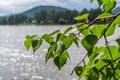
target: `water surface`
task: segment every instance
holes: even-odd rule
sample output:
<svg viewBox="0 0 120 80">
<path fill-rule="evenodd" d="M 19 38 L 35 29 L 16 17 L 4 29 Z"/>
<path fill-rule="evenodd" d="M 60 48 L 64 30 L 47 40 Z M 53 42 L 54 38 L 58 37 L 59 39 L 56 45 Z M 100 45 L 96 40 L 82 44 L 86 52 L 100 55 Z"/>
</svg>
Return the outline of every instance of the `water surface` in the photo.
<svg viewBox="0 0 120 80">
<path fill-rule="evenodd" d="M 53 31 L 57 29 L 61 29 L 63 31 L 68 26 L 32 26 L 28 27 L 24 26 L 0 26 L 0 80 L 77 80 L 77 78 L 74 73 L 72 76 L 70 74 L 75 65 L 79 62 L 86 53 L 84 49 L 81 46 L 80 49 L 79 49 L 73 46 L 69 49 L 70 55 L 70 60 L 68 60 L 67 65 L 64 66 L 61 71 L 58 71 L 57 67 L 54 65 L 52 60 L 49 60 L 47 64 L 45 64 L 45 59 L 44 61 L 46 50 L 48 47 L 48 45 L 46 44 L 41 47 L 33 56 L 33 54 L 32 50 L 28 51 L 25 48 L 23 44 L 24 40 L 26 35 L 31 35 L 36 34 L 40 36 L 43 34 L 52 32 Z M 111 41 L 112 44 L 117 44 L 114 42 L 112 42 L 116 37 L 120 36 L 120 34 L 119 28 L 114 35 L 113 37 L 109 37 L 109 41 Z M 104 42 L 102 41 L 97 44 L 99 45 Z"/>
</svg>

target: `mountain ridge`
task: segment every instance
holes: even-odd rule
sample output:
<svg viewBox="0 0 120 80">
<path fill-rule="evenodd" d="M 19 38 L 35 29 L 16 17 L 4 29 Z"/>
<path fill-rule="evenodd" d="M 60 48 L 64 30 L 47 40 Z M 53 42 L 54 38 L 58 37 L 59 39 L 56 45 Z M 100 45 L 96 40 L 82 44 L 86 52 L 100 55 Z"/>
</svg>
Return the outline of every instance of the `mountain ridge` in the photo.
<svg viewBox="0 0 120 80">
<path fill-rule="evenodd" d="M 21 13 L 22 14 L 24 14 L 28 16 L 32 16 L 37 12 L 39 12 L 43 10 L 52 11 L 50 10 L 61 11 L 65 11 L 69 10 L 69 9 L 57 6 L 53 6 L 49 5 L 45 6 L 47 5 L 39 5 L 41 6 L 37 6 L 27 10 Z"/>
</svg>

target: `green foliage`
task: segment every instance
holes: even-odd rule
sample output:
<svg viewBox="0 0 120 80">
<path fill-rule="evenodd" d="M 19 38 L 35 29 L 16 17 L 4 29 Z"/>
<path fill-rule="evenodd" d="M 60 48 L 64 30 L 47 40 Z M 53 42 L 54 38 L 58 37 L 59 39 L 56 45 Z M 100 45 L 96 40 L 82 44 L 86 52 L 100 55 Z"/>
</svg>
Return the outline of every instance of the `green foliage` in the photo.
<svg viewBox="0 0 120 80">
<path fill-rule="evenodd" d="M 74 27 L 69 27 L 62 32 L 60 32 L 60 30 L 53 31 L 53 32 L 49 34 L 45 34 L 40 38 L 35 35 L 31 36 L 27 36 L 25 41 L 24 42 L 25 46 L 27 49 L 28 50 L 32 46 L 34 53 L 41 45 L 43 40 L 47 42 L 49 45 L 49 47 L 45 57 L 45 61 L 46 63 L 49 59 L 53 59 L 54 63 L 58 68 L 58 70 L 61 70 L 62 68 L 66 63 L 69 57 L 69 53 L 68 50 L 72 45 L 77 47 L 80 48 L 82 48 L 78 46 L 82 45 L 85 49 L 87 53 L 86 54 L 83 58 L 75 67 L 72 72 L 73 75 L 74 70 L 79 79 L 92 80 L 119 80 L 120 78 L 120 37 L 113 39 L 119 45 L 111 44 L 110 43 L 108 39 L 109 36 L 113 36 L 114 33 L 120 23 L 120 13 L 113 15 L 110 13 L 113 8 L 115 7 L 116 3 L 116 1 L 114 0 L 97 0 L 100 6 L 102 6 L 104 10 L 104 12 L 96 17 L 92 22 L 90 20 L 90 23 L 83 22 L 74 24 Z M 86 14 L 84 14 L 74 18 L 76 20 L 88 20 L 89 16 L 87 12 Z M 102 21 L 102 20 L 105 22 L 97 24 L 96 22 L 98 21 Z M 99 45 L 96 43 L 100 43 L 98 42 L 101 41 L 103 42 Z M 82 63 L 84 63 L 84 65 L 79 65 Z M 95 0 L 89 0 L 92 2 Z M 76 31 L 74 32 L 73 30 L 75 29 Z M 84 61 L 86 60 L 86 57 L 88 61 Z M 80 37 L 81 35 L 82 37 L 82 38 Z"/>
<path fill-rule="evenodd" d="M 107 16 L 110 17 L 108 16 L 112 16 L 112 14 L 110 13 L 104 13 L 100 14 L 97 18 L 103 18 Z"/>
<path fill-rule="evenodd" d="M 75 17 L 74 19 L 77 20 L 83 20 L 88 18 L 89 14 L 83 14 L 83 15 Z"/>
</svg>

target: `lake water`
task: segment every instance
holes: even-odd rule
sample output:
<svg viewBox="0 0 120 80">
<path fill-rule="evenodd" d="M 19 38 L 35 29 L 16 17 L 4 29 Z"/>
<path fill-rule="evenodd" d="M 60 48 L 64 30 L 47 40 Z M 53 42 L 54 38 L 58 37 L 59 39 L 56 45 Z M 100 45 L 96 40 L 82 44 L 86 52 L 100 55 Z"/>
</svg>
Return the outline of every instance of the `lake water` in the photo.
<svg viewBox="0 0 120 80">
<path fill-rule="evenodd" d="M 45 64 L 45 59 L 44 61 L 46 51 L 45 51 L 48 46 L 47 44 L 43 45 L 33 56 L 33 54 L 32 50 L 27 51 L 25 48 L 23 43 L 26 35 L 31 35 L 36 34 L 40 36 L 43 34 L 52 32 L 53 31 L 57 29 L 65 30 L 64 29 L 68 26 L 64 27 L 66 26 L 31 26 L 30 27 L 24 26 L 0 26 L 0 80 L 77 80 L 77 78 L 74 73 L 72 76 L 70 74 L 73 68 L 81 59 L 84 53 L 80 53 L 79 51 L 83 49 L 73 48 L 75 49 L 72 48 L 69 50 L 71 58 L 72 59 L 68 60 L 67 65 L 64 66 L 61 71 L 58 71 L 57 66 L 56 68 L 54 64 L 53 66 L 53 61 L 51 60 L 47 61 L 49 62 Z M 74 53 L 73 49 L 74 50 L 76 51 Z M 82 54 L 82 56 L 79 55 Z"/>
<path fill-rule="evenodd" d="M 67 65 L 64 66 L 61 71 L 58 71 L 57 66 L 56 68 L 54 64 L 53 66 L 53 62 L 54 61 L 50 60 L 45 64 L 45 59 L 44 61 L 46 51 L 45 51 L 48 46 L 47 44 L 43 45 L 33 56 L 33 54 L 32 50 L 26 51 L 26 50 L 23 43 L 26 35 L 29 35 L 36 34 L 40 36 L 43 34 L 52 32 L 53 31 L 57 29 L 65 30 L 65 29 L 67 26 L 30 26 L 31 27 L 23 26 L 0 26 L 0 80 L 77 80 L 77 76 L 76 78 L 75 74 L 71 75 L 70 74 L 75 65 L 80 61 L 85 54 L 86 53 L 82 47 L 79 49 L 73 46 L 69 49 L 70 55 L 70 60 L 68 60 Z M 120 32 L 119 29 L 118 29 L 114 36 L 114 38 L 112 37 L 111 36 L 109 40 L 110 40 L 114 39 L 119 36 Z M 114 41 L 113 44 L 115 44 Z"/>
</svg>

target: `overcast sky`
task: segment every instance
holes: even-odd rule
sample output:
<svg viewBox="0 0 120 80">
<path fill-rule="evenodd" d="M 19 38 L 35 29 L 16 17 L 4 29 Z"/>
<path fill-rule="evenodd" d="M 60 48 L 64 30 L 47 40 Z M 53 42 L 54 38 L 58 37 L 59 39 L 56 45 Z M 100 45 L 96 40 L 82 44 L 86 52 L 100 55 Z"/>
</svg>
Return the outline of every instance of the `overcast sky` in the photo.
<svg viewBox="0 0 120 80">
<path fill-rule="evenodd" d="M 69 9 L 73 9 L 71 10 L 75 9 L 79 10 L 79 11 L 83 9 L 84 8 L 89 8 L 87 9 L 92 8 L 98 7 L 97 6 L 97 2 L 95 2 L 91 4 L 90 4 L 89 0 L 0 0 L 0 16 L 3 15 L 14 13 L 17 13 L 22 12 L 29 9 L 39 5 L 51 5 L 64 7 Z"/>
</svg>

